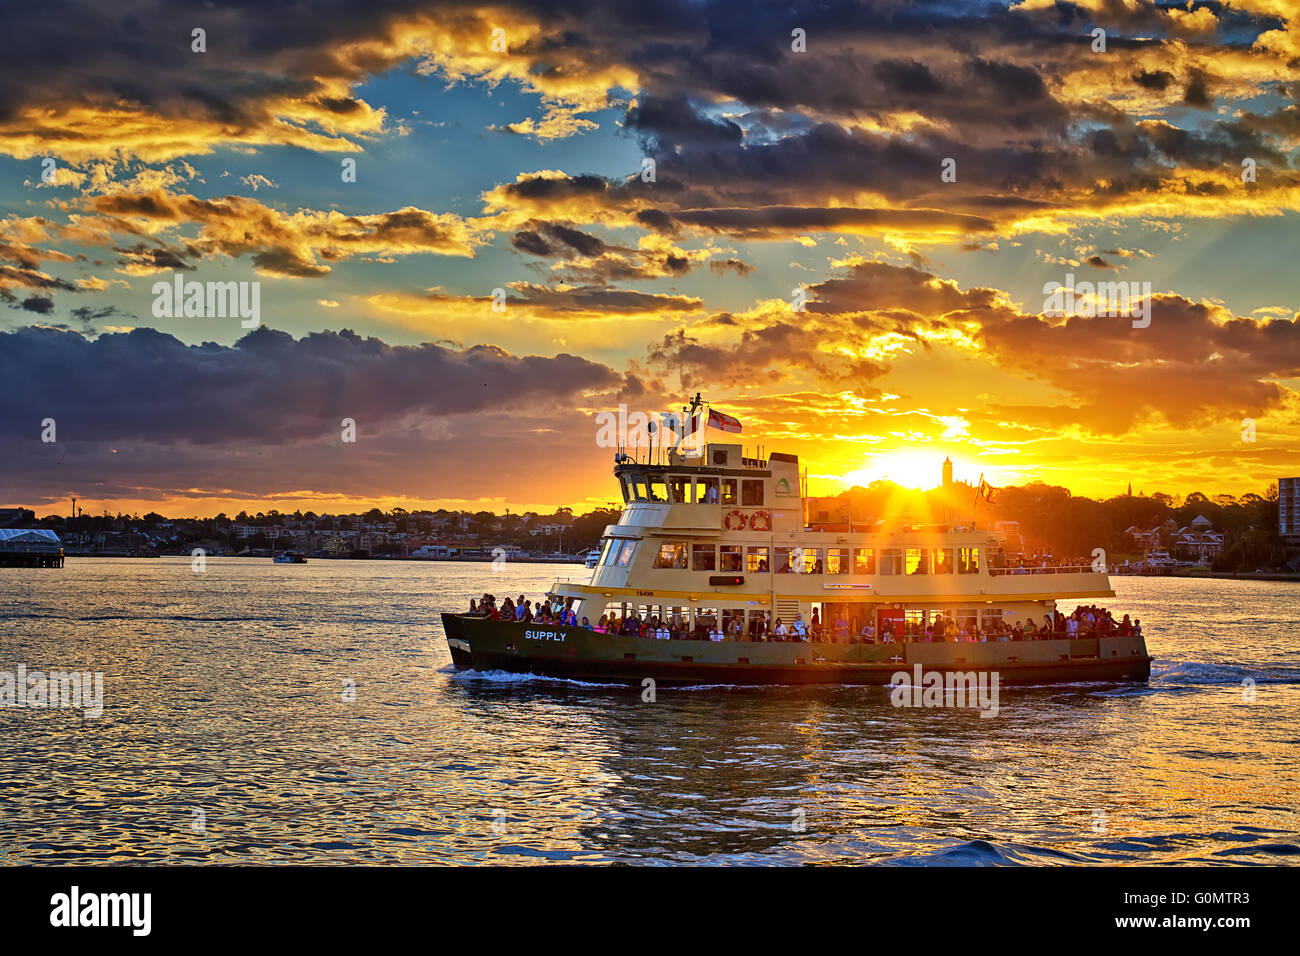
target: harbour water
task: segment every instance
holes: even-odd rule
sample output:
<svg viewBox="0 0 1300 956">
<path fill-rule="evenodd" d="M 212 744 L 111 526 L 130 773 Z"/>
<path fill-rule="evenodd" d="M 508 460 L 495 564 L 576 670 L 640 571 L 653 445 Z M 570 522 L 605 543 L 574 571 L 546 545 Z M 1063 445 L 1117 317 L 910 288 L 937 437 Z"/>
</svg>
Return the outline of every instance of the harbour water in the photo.
<svg viewBox="0 0 1300 956">
<path fill-rule="evenodd" d="M 29 707 L 0 709 L 0 863 L 495 863 L 588 862 L 998 864 L 1031 863 L 1295 863 L 1300 861 L 1300 584 L 1115 577 L 1112 609 L 1141 618 L 1155 664 L 1150 685 L 1002 688 L 999 714 L 986 720 L 973 709 L 896 709 L 887 688 L 661 688 L 651 703 L 635 690 L 504 675 L 454 675 L 436 612 L 483 593 L 538 596 L 557 578 L 581 578 L 582 567 L 316 560 L 302 566 L 210 557 L 202 574 L 181 557 L 153 560 L 69 559 L 63 570 L 0 569 L 0 669 L 102 671 L 103 715 Z"/>
</svg>

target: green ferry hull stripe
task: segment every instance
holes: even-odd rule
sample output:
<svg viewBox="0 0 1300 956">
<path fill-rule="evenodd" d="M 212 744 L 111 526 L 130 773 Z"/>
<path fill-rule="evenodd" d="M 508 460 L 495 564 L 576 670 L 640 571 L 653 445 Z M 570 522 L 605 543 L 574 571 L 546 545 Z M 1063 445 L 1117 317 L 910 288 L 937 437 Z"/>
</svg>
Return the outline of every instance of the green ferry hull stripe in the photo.
<svg viewBox="0 0 1300 956">
<path fill-rule="evenodd" d="M 459 670 L 500 671 L 601 683 L 618 683 L 639 686 L 646 677 L 666 685 L 717 684 L 769 685 L 786 684 L 889 685 L 894 674 L 918 664 L 930 672 L 998 672 L 1001 684 L 1148 681 L 1151 661 L 1142 638 L 1129 636 L 978 643 L 837 644 L 734 641 L 665 640 L 601 633 L 578 627 L 536 627 L 520 623 L 442 613 L 442 621 L 455 667 Z"/>
</svg>

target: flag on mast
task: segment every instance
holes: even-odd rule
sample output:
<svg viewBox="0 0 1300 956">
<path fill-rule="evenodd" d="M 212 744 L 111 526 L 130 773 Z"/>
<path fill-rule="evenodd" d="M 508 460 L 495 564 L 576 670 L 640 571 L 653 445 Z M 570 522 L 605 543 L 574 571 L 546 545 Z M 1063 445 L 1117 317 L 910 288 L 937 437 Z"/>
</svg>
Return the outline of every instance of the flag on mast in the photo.
<svg viewBox="0 0 1300 956">
<path fill-rule="evenodd" d="M 706 426 L 714 427 L 721 431 L 738 434 L 742 432 L 742 426 L 740 421 L 734 417 L 709 408 L 706 422 Z"/>
</svg>

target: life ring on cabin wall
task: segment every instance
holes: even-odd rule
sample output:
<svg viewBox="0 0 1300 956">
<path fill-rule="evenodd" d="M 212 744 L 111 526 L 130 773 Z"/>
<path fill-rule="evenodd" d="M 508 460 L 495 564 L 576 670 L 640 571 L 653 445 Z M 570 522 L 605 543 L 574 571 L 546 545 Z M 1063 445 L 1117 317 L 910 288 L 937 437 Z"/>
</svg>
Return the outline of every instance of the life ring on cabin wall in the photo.
<svg viewBox="0 0 1300 956">
<path fill-rule="evenodd" d="M 742 530 L 746 527 L 747 521 L 745 514 L 741 511 L 737 509 L 733 509 L 725 516 L 724 523 L 726 529 L 730 531 Z"/>
<path fill-rule="evenodd" d="M 753 513 L 750 519 L 750 526 L 753 531 L 771 531 L 770 513 L 764 510 L 760 510 Z"/>
</svg>

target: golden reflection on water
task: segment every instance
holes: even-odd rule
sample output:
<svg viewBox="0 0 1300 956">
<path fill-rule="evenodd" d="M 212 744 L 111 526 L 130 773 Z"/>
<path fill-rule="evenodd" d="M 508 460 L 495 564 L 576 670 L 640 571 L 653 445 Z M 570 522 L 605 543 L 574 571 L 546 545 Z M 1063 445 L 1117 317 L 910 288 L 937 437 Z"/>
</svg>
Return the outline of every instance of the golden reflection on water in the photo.
<svg viewBox="0 0 1300 956">
<path fill-rule="evenodd" d="M 0 569 L 0 670 L 16 666 L 103 670 L 106 711 L 97 720 L 62 711 L 0 710 L 0 862 L 452 862 L 627 861 L 792 862 L 831 861 L 958 862 L 1289 862 L 1297 857 L 1296 727 L 1300 711 L 1296 585 L 1119 579 L 1114 607 L 1142 618 L 1158 663 L 1151 686 L 1002 689 L 1000 716 L 982 720 L 975 711 L 896 709 L 881 688 L 660 689 L 653 704 L 637 691 L 525 679 L 453 676 L 436 612 L 483 592 L 539 595 L 553 579 L 581 569 L 401 562 L 314 561 L 302 567 L 210 558 L 205 574 L 192 574 L 188 560 L 70 560 L 64 570 Z M 1242 701 L 1241 679 L 1257 680 L 1256 702 Z M 344 700 L 345 681 L 355 681 L 356 701 Z M 204 832 L 192 830 L 196 809 L 204 813 Z"/>
</svg>

